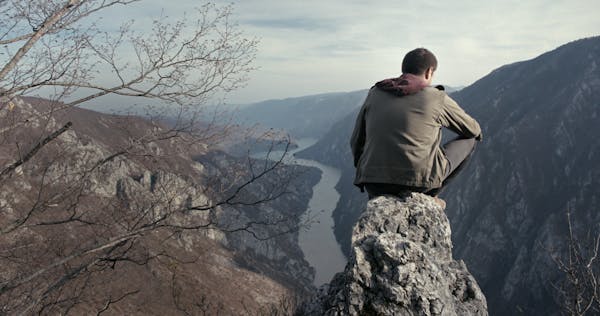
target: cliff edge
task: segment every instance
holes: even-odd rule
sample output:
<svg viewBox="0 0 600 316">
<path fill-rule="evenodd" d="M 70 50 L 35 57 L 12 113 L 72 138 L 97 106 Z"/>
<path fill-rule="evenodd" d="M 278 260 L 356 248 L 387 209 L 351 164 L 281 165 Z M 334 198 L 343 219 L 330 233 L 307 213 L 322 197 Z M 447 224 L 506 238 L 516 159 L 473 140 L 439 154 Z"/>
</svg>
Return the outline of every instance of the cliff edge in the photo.
<svg viewBox="0 0 600 316">
<path fill-rule="evenodd" d="M 401 197 L 383 196 L 369 201 L 366 211 L 362 214 L 353 230 L 351 257 L 344 271 L 336 274 L 330 284 L 322 286 L 314 296 L 298 310 L 298 315 L 488 315 L 486 300 L 477 283 L 462 261 L 457 261 L 452 258 L 451 232 L 449 222 L 443 210 L 427 195 L 416 193 L 408 193 Z"/>
</svg>

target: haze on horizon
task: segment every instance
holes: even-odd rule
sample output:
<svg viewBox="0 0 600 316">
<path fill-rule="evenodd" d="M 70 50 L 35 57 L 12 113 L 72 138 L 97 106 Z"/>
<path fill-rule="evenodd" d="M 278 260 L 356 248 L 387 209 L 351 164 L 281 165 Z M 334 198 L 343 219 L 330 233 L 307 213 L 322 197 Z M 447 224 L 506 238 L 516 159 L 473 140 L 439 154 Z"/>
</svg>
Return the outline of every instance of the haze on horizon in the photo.
<svg viewBox="0 0 600 316">
<path fill-rule="evenodd" d="M 386 2 L 382 1 L 283 1 L 269 0 L 235 1 L 216 0 L 217 5 L 233 4 L 233 18 L 248 37 L 259 37 L 258 55 L 254 65 L 259 68 L 250 74 L 250 80 L 245 88 L 230 93 L 225 100 L 229 103 L 244 104 L 265 100 L 331 92 L 367 89 L 378 80 L 399 75 L 403 54 L 416 47 L 426 47 L 436 54 L 440 63 L 434 82 L 453 86 L 467 86 L 502 65 L 533 58 L 568 42 L 582 38 L 600 35 L 600 21 L 597 14 L 600 10 L 600 1 L 592 0 L 550 1 L 546 0 L 481 2 L 472 0 L 458 0 L 449 5 L 431 1 Z M 142 24 L 162 14 L 175 18 L 202 4 L 197 1 L 178 0 L 176 5 L 165 7 L 163 1 L 149 0 L 118 8 L 115 16 L 126 17 Z"/>
</svg>

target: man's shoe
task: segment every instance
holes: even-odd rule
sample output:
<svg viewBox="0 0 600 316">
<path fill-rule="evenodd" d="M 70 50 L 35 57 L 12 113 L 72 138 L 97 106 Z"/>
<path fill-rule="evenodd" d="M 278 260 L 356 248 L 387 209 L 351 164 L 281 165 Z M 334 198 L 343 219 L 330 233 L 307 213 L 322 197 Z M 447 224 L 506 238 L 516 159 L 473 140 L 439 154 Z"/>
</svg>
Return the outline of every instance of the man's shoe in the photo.
<svg viewBox="0 0 600 316">
<path fill-rule="evenodd" d="M 434 197 L 434 199 L 437 205 L 438 204 L 442 209 L 443 210 L 445 210 L 446 206 L 446 202 L 444 200 L 437 197 Z"/>
</svg>

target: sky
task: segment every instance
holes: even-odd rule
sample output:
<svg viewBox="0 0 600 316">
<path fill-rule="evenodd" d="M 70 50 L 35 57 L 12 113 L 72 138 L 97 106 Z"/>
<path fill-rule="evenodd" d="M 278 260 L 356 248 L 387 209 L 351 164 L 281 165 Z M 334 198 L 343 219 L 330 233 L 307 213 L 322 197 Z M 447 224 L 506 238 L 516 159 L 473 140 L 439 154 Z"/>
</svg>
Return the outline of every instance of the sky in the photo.
<svg viewBox="0 0 600 316">
<path fill-rule="evenodd" d="M 436 55 L 439 63 L 433 82 L 456 87 L 469 85 L 502 65 L 530 59 L 576 39 L 600 35 L 600 0 L 551 0 L 487 1 L 465 0 L 443 1 L 337 1 L 299 1 L 265 0 L 223 1 L 212 1 L 219 5 L 233 4 L 233 18 L 248 37 L 260 39 L 255 67 L 246 86 L 227 95 L 227 102 L 238 104 L 331 92 L 351 91 L 369 88 L 378 80 L 399 75 L 404 54 L 417 47 L 426 47 Z M 119 9 L 119 14 L 132 19 L 141 20 L 162 14 L 175 17 L 191 10 L 202 3 L 197 0 L 174 0 L 167 2 L 160 0 L 147 0 Z"/>
</svg>

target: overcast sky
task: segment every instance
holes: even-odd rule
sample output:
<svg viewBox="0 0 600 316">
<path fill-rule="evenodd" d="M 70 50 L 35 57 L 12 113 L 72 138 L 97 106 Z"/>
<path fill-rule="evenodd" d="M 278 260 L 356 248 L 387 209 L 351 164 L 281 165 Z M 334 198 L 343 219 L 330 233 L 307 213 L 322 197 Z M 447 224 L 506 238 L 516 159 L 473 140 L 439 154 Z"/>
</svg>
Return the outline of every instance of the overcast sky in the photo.
<svg viewBox="0 0 600 316">
<path fill-rule="evenodd" d="M 449 1 L 353 1 L 313 1 L 245 0 L 241 1 L 213 1 L 219 4 L 233 3 L 235 19 L 248 36 L 260 38 L 257 58 L 254 65 L 260 68 L 251 74 L 251 79 L 246 87 L 229 95 L 228 101 L 232 103 L 248 103 L 267 99 L 291 97 L 329 92 L 350 91 L 369 88 L 375 81 L 400 74 L 401 60 L 406 52 L 417 47 L 426 47 L 437 55 L 439 66 L 433 81 L 452 86 L 466 86 L 504 64 L 530 59 L 568 42 L 585 37 L 600 35 L 600 0 L 534 0 L 500 1 L 459 0 Z M 163 7 L 167 15 L 174 17 L 200 4 L 199 0 L 148 0 L 120 12 L 136 18 L 158 15 Z"/>
</svg>

